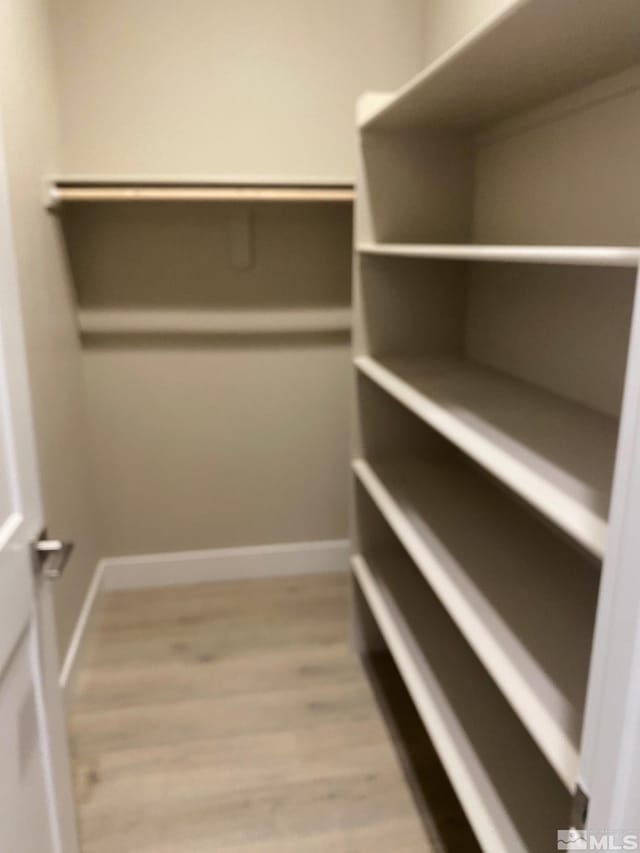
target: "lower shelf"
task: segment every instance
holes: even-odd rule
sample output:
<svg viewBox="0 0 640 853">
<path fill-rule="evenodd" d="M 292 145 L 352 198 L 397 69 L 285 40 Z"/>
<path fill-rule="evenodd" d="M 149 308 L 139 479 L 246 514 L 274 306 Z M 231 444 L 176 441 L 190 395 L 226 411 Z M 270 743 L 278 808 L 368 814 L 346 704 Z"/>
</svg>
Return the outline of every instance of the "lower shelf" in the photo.
<svg viewBox="0 0 640 853">
<path fill-rule="evenodd" d="M 353 557 L 353 568 L 359 587 L 437 751 L 482 848 L 491 853 L 539 853 L 555 849 L 556 831 L 569 825 L 570 797 L 440 605 L 408 558 L 393 554 L 369 559 L 359 556 Z"/>
<path fill-rule="evenodd" d="M 361 664 L 368 679 L 379 711 L 383 718 L 424 826 L 430 849 L 460 853 L 481 853 L 476 837 L 462 809 L 441 762 L 425 729 L 390 653 L 386 650 L 369 655 L 362 654 Z"/>
<path fill-rule="evenodd" d="M 454 457 L 427 462 L 412 457 L 371 461 L 359 459 L 352 464 L 358 479 L 425 579 L 568 788 L 574 790 L 579 769 L 580 738 L 600 573 L 580 552 L 544 528 L 538 519 L 516 504 L 510 496 L 476 468 Z"/>
</svg>

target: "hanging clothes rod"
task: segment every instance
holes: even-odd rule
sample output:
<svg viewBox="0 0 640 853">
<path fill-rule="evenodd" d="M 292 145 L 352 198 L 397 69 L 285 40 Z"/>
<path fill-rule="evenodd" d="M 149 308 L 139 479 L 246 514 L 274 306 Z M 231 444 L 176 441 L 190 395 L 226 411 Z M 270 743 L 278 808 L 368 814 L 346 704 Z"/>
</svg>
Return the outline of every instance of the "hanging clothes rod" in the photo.
<svg viewBox="0 0 640 853">
<path fill-rule="evenodd" d="M 47 207 L 56 209 L 61 204 L 83 202 L 95 203 L 110 202 L 224 202 L 283 203 L 287 202 L 302 203 L 352 203 L 354 199 L 354 189 L 352 185 L 282 185 L 182 184 L 121 183 L 109 185 L 105 183 L 82 184 L 54 182 L 49 185 Z"/>
<path fill-rule="evenodd" d="M 277 310 L 212 310 L 204 308 L 189 310 L 174 310 L 158 309 L 154 310 L 118 309 L 83 309 L 78 312 L 78 327 L 82 334 L 90 336 L 111 335 L 224 335 L 228 336 L 254 334 L 270 335 L 282 334 L 343 333 L 351 330 L 351 309 L 347 307 L 320 307 L 306 309 L 284 308 Z"/>
</svg>

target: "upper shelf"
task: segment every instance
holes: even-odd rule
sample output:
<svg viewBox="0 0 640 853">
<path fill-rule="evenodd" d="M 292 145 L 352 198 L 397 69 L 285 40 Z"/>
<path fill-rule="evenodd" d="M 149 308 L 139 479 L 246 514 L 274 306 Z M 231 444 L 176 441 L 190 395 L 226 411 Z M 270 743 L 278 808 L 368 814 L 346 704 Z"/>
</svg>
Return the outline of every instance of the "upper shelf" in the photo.
<svg viewBox="0 0 640 853">
<path fill-rule="evenodd" d="M 429 126 L 466 130 L 477 129 L 620 71 L 640 61 L 640 16 L 637 0 L 537 0 L 521 0 L 512 7 L 496 15 L 486 24 L 474 31 L 392 96 L 371 103 L 371 109 L 362 109 L 361 128 L 385 128 Z"/>
<path fill-rule="evenodd" d="M 262 203 L 268 202 L 321 203 L 352 203 L 354 198 L 353 184 L 347 181 L 315 179 L 290 179 L 266 178 L 248 179 L 224 177 L 136 176 L 59 176 L 51 179 L 47 187 L 46 206 L 53 209 L 65 203 L 88 202 L 92 203 L 115 202 L 239 202 Z"/>
<path fill-rule="evenodd" d="M 608 246 L 584 246 L 486 245 L 382 243 L 360 243 L 357 248 L 361 254 L 379 256 L 470 261 L 534 263 L 586 266 L 635 267 L 640 264 L 640 248 Z"/>
</svg>

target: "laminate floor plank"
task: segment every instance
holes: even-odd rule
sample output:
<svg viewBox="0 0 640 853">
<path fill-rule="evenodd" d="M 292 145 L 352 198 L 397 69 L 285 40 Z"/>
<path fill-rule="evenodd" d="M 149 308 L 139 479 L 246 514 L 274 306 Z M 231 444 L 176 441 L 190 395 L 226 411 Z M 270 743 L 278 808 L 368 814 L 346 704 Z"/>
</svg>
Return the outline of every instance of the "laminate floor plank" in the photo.
<svg viewBox="0 0 640 853">
<path fill-rule="evenodd" d="M 350 648 L 347 575 L 321 575 L 106 593 L 101 600 L 94 636 L 79 677 L 69 715 L 76 793 L 83 853 L 338 853 L 427 853 L 437 848 L 427 835 L 362 670 Z"/>
</svg>

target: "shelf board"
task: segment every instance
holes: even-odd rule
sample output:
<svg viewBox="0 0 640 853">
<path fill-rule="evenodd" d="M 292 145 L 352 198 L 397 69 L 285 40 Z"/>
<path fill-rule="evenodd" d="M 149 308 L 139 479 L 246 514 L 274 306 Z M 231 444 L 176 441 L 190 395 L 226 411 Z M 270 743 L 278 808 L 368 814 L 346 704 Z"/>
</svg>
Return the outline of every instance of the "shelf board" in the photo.
<svg viewBox="0 0 640 853">
<path fill-rule="evenodd" d="M 169 186 L 255 186 L 259 187 L 284 186 L 353 187 L 353 178 L 349 176 L 303 175 L 275 175 L 211 173 L 59 173 L 49 173 L 46 178 L 49 184 L 69 186 L 144 186 L 148 185 Z"/>
<path fill-rule="evenodd" d="M 380 129 L 423 126 L 461 130 L 475 130 L 632 66 L 640 61 L 640 19 L 636 0 L 613 0 L 603 9 L 602 0 L 534 0 L 517 3 L 472 32 L 393 95 L 367 110 L 361 128 Z"/>
<path fill-rule="evenodd" d="M 120 310 L 86 309 L 78 311 L 78 326 L 82 334 L 89 335 L 189 335 L 218 334 L 222 335 L 316 333 L 346 332 L 351 330 L 351 310 L 347 308 L 325 308 L 319 309 L 246 310 L 225 311 L 219 310 L 185 310 L 181 311 L 124 309 Z"/>
<path fill-rule="evenodd" d="M 380 358 L 361 356 L 354 360 L 359 370 L 598 557 L 602 557 L 605 550 L 609 501 L 618 427 L 615 419 L 506 375 L 463 359 L 442 357 Z"/>
<path fill-rule="evenodd" d="M 360 254 L 393 257 L 435 259 L 469 261 L 532 263 L 587 266 L 627 267 L 637 267 L 640 263 L 640 247 L 588 246 L 539 246 L 431 244 L 392 244 L 360 243 L 357 248 Z"/>
<path fill-rule="evenodd" d="M 408 559 L 385 556 L 370 560 L 357 555 L 353 560 L 353 569 L 363 594 L 483 849 L 496 853 L 520 853 L 552 849 L 557 828 L 566 826 L 569 796 L 441 607 Z"/>
<path fill-rule="evenodd" d="M 580 553 L 550 533 L 476 469 L 455 459 L 444 462 L 427 462 L 410 458 L 375 462 L 358 459 L 352 464 L 355 474 L 458 627 L 569 790 L 574 791 L 579 767 L 579 746 L 600 573 Z"/>
<path fill-rule="evenodd" d="M 314 183 L 308 180 L 260 179 L 254 181 L 226 178 L 166 177 L 69 176 L 53 178 L 48 185 L 47 207 L 54 208 L 66 203 L 160 202 L 223 202 L 270 203 L 352 203 L 354 198 L 353 183 L 320 181 Z"/>
</svg>

